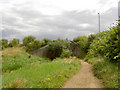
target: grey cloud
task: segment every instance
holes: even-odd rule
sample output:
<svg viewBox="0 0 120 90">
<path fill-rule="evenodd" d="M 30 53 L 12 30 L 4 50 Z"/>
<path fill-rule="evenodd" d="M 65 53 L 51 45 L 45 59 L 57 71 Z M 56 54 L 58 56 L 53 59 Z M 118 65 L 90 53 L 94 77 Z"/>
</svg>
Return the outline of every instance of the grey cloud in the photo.
<svg viewBox="0 0 120 90">
<path fill-rule="evenodd" d="M 98 31 L 98 18 L 97 14 L 93 14 L 93 13 L 87 10 L 79 12 L 77 10 L 73 11 L 64 11 L 61 15 L 51 16 L 41 14 L 41 13 L 34 10 L 22 8 L 18 9 L 13 8 L 15 9 L 12 9 L 12 13 L 14 14 L 14 18 L 13 16 L 8 16 L 6 13 L 4 19 L 4 24 L 6 24 L 2 33 L 3 33 L 3 38 L 8 38 L 12 36 L 18 37 L 18 38 L 22 39 L 24 36 L 31 35 L 35 36 L 38 39 L 48 38 L 51 39 L 63 38 L 63 39 L 67 38 L 72 39 L 75 37 L 85 35 L 87 35 L 91 33 L 97 33 Z M 117 19 L 117 8 L 111 8 L 111 9 L 101 15 L 101 31 L 106 30 L 109 25 L 116 20 L 113 19 Z M 82 24 L 87 24 L 91 25 L 85 28 L 79 25 Z M 6 29 L 6 26 L 10 26 L 12 28 L 10 29 Z M 28 31 L 26 31 L 26 34 L 24 34 L 25 32 L 19 31 L 21 30 L 28 30 Z M 28 29 L 31 29 L 29 30 Z"/>
<path fill-rule="evenodd" d="M 22 33 L 16 30 L 5 28 L 2 30 L 2 38 L 9 39 L 7 40 L 12 40 L 13 38 L 17 38 L 22 39 Z"/>
<path fill-rule="evenodd" d="M 102 5 L 107 3 L 109 0 L 100 0 L 99 3 L 99 4 L 103 4 Z"/>
</svg>

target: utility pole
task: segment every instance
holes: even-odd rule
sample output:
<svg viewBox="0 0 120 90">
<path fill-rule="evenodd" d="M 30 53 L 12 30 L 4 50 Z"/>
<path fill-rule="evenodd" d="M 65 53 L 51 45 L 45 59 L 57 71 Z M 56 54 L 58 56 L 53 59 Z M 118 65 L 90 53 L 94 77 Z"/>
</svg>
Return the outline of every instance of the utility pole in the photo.
<svg viewBox="0 0 120 90">
<path fill-rule="evenodd" d="M 100 31 L 100 13 L 98 13 L 98 17 L 99 29 L 99 33 Z"/>
<path fill-rule="evenodd" d="M 118 5 L 118 25 L 120 28 L 120 0 L 119 0 Z"/>
</svg>

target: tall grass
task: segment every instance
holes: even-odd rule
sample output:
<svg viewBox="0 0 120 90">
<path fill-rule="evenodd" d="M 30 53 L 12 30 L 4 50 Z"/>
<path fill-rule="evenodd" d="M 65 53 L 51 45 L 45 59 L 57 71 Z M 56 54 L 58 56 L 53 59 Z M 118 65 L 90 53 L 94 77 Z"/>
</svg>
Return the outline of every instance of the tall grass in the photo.
<svg viewBox="0 0 120 90">
<path fill-rule="evenodd" d="M 93 58 L 92 58 L 87 61 L 93 65 L 93 69 L 95 76 L 96 76 L 103 81 L 103 85 L 104 84 L 106 88 L 118 88 L 119 87 L 118 80 L 119 76 L 118 75 L 118 65 L 116 64 L 114 64 L 108 61 L 104 60 L 104 58 L 100 57 L 95 58 L 97 57 Z"/>
<path fill-rule="evenodd" d="M 26 66 L 22 67 L 14 72 L 12 73 L 7 74 L 3 75 L 3 84 L 2 82 L 3 87 L 12 88 L 58 88 L 62 86 L 67 79 L 73 75 L 79 70 L 80 66 L 80 62 L 76 59 L 68 58 L 70 59 L 57 59 L 51 62 L 48 62 L 40 64 L 37 63 L 25 65 Z"/>
<path fill-rule="evenodd" d="M 7 72 L 13 71 L 11 70 L 16 70 L 26 65 L 27 64 L 33 63 L 34 62 L 38 62 L 39 60 L 40 63 L 45 62 L 50 60 L 46 58 L 42 58 L 30 55 L 26 53 L 27 54 L 23 53 L 22 54 L 8 55 L 2 55 L 2 71 L 4 72 L 8 71 Z"/>
</svg>

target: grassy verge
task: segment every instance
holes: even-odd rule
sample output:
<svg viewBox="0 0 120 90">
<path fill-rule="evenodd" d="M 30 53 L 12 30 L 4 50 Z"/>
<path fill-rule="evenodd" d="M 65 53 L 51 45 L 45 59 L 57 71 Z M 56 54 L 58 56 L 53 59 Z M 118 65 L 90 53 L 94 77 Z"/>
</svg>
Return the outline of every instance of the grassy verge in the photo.
<svg viewBox="0 0 120 90">
<path fill-rule="evenodd" d="M 36 62 L 41 63 L 49 61 L 49 59 L 42 58 L 34 56 L 30 56 L 30 55 L 26 53 L 27 54 L 23 53 L 25 54 L 22 53 L 21 54 L 9 55 L 2 55 L 2 70 L 3 74 L 5 72 L 10 72 L 14 70 L 16 70 L 23 67 L 28 64 Z"/>
<path fill-rule="evenodd" d="M 50 60 L 46 58 L 42 58 L 34 56 L 33 56 L 29 54 L 24 51 L 24 48 L 16 47 L 12 47 L 14 48 L 6 48 L 6 49 L 2 51 L 2 69 L 3 75 L 5 73 L 9 73 L 10 72 L 21 68 L 28 64 L 37 62 L 38 63 L 48 62 Z"/>
<path fill-rule="evenodd" d="M 105 58 L 98 57 L 97 58 L 93 58 L 88 60 L 88 64 L 89 63 L 93 65 L 93 69 L 95 76 L 96 76 L 103 81 L 104 86 L 107 88 L 118 88 L 118 77 L 119 79 L 118 74 L 118 65 L 111 63 L 105 60 L 103 59 Z"/>
<path fill-rule="evenodd" d="M 80 66 L 80 62 L 76 59 L 75 58 L 63 59 L 58 58 L 58 59 L 55 60 L 51 62 L 46 62 L 41 64 L 37 63 L 25 65 L 26 66 L 22 67 L 14 72 L 3 75 L 2 81 L 3 83 L 2 82 L 3 87 L 14 88 L 58 88 L 62 86 L 66 80 L 73 75 L 79 70 Z"/>
</svg>

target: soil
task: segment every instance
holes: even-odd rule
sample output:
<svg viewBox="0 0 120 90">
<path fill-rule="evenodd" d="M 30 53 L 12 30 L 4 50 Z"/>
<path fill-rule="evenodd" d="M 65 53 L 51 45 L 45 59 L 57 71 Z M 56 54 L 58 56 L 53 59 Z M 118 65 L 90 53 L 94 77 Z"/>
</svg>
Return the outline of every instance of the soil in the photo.
<svg viewBox="0 0 120 90">
<path fill-rule="evenodd" d="M 92 71 L 92 66 L 86 62 L 85 62 L 82 60 L 80 60 L 81 64 L 81 67 L 78 73 L 71 78 L 64 84 L 62 88 L 104 88 L 104 87 L 99 79 L 97 79 L 94 75 Z"/>
</svg>

